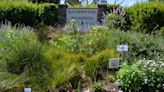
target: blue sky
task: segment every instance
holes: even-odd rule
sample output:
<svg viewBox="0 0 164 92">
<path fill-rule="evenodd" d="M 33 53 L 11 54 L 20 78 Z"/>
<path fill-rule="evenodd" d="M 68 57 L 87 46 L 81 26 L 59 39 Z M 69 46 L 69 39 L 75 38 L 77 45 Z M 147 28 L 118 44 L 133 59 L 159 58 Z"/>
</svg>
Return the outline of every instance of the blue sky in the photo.
<svg viewBox="0 0 164 92">
<path fill-rule="evenodd" d="M 122 6 L 130 6 L 138 2 L 143 2 L 148 0 L 124 0 L 124 3 L 123 1 Z M 114 1 L 116 0 L 106 0 L 109 2 L 107 3 L 114 4 Z M 123 0 L 118 0 L 120 2 Z"/>
<path fill-rule="evenodd" d="M 124 7 L 129 6 L 130 6 L 138 2 L 143 2 L 148 0 L 124 0 L 124 3 L 123 1 L 122 6 L 126 6 Z M 115 0 L 108 0 L 106 1 L 110 4 L 114 4 Z M 118 0 L 116 1 L 121 2 L 123 0 Z M 63 2 L 65 0 L 60 1 Z"/>
</svg>

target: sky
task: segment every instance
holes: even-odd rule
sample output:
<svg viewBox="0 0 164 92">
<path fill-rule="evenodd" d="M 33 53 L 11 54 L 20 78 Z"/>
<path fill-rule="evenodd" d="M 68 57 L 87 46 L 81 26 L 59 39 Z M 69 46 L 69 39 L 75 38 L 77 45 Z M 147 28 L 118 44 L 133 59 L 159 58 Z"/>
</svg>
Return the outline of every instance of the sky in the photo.
<svg viewBox="0 0 164 92">
<path fill-rule="evenodd" d="M 133 6 L 132 5 L 137 3 L 137 2 L 141 3 L 140 2 L 148 1 L 146 0 L 124 0 L 124 1 L 121 5 L 125 7 L 129 6 Z M 114 4 L 115 0 L 108 0 L 106 1 L 110 4 Z M 121 2 L 123 0 L 118 0 L 116 1 Z M 62 3 L 64 0 L 61 0 Z"/>
<path fill-rule="evenodd" d="M 143 2 L 148 0 L 124 0 L 124 3 L 123 1 L 122 6 L 130 6 L 138 2 Z M 114 4 L 114 1 L 116 0 L 107 0 L 109 4 Z M 123 0 L 118 0 L 120 2 Z"/>
</svg>

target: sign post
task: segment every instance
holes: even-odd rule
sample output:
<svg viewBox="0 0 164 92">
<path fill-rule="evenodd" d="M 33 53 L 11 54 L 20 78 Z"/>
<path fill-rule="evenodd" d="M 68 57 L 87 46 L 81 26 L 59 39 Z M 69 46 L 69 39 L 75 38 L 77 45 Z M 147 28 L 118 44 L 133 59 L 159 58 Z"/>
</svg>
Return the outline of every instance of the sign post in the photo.
<svg viewBox="0 0 164 92">
<path fill-rule="evenodd" d="M 117 45 L 117 51 L 122 52 L 123 59 L 124 61 L 125 57 L 127 54 L 129 48 L 128 45 Z"/>
</svg>

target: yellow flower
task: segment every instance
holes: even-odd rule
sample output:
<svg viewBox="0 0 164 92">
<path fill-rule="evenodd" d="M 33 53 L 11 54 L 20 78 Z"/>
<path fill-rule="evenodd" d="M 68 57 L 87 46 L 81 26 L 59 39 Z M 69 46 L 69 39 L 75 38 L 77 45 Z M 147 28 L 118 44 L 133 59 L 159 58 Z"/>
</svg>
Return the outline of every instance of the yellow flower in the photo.
<svg viewBox="0 0 164 92">
<path fill-rule="evenodd" d="M 91 41 L 87 44 L 91 45 L 93 43 Z"/>
<path fill-rule="evenodd" d="M 93 31 L 96 31 L 96 28 L 94 26 Z"/>
</svg>

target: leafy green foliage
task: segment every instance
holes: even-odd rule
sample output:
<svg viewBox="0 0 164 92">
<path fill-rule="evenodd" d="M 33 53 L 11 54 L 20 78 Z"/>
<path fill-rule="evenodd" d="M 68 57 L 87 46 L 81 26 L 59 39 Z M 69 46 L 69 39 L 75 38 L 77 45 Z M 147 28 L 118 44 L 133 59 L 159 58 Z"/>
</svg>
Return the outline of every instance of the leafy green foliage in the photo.
<svg viewBox="0 0 164 92">
<path fill-rule="evenodd" d="M 99 82 L 97 82 L 92 85 L 92 86 L 95 90 L 96 92 L 101 90 L 103 85 Z"/>
<path fill-rule="evenodd" d="M 105 33 L 103 29 L 104 28 L 92 28 L 94 29 L 90 32 L 86 34 L 81 34 L 78 30 L 77 28 L 73 28 L 71 27 L 69 31 L 66 33 L 61 34 L 61 36 L 59 38 L 55 39 L 53 39 L 52 45 L 53 45 L 58 48 L 63 48 L 71 51 L 77 53 L 83 53 L 89 55 L 91 55 L 96 54 L 96 53 L 106 49 L 107 47 L 106 43 L 107 41 L 107 36 L 106 38 Z"/>
<path fill-rule="evenodd" d="M 24 1 L 26 0 L 1 0 L 0 2 L 17 2 L 20 1 L 18 2 Z"/>
<path fill-rule="evenodd" d="M 127 9 L 127 21 L 130 21 L 129 25 L 131 25 L 132 30 L 139 31 L 141 30 L 142 32 L 144 31 L 150 33 L 157 29 L 158 29 L 163 26 L 164 26 L 163 24 L 164 14 L 163 16 L 164 12 L 164 8 L 162 7 L 164 7 L 163 3 L 156 2 L 152 2 L 150 3 L 144 3 L 135 5 Z"/>
<path fill-rule="evenodd" d="M 110 74 L 108 74 L 108 63 L 110 58 L 115 58 L 120 57 L 116 51 L 116 46 L 120 44 L 125 44 L 129 45 L 129 52 L 126 58 L 129 61 L 132 61 L 145 58 L 148 59 L 163 59 L 164 53 L 164 47 L 163 30 L 162 26 L 155 28 L 157 34 L 150 35 L 138 32 L 126 31 L 128 32 L 116 30 L 117 29 L 125 30 L 124 27 L 124 23 L 122 20 L 130 18 L 128 21 L 132 21 L 128 26 L 135 26 L 134 24 L 139 22 L 133 21 L 133 17 L 130 14 L 132 7 L 127 9 L 129 11 L 125 17 L 124 15 L 124 11 L 120 17 L 117 11 L 112 11 L 113 13 L 107 16 L 109 24 L 113 23 L 112 27 L 97 26 L 90 29 L 90 32 L 85 33 L 81 33 L 78 28 L 74 20 L 65 27 L 67 27 L 66 32 L 51 32 L 47 29 L 43 29 L 49 31 L 38 31 L 35 33 L 39 36 L 37 38 L 32 28 L 23 27 L 20 28 L 3 25 L 0 29 L 0 90 L 5 91 L 13 91 L 18 90 L 22 91 L 23 87 L 31 87 L 34 91 L 38 92 L 57 91 L 72 91 L 72 89 L 83 88 L 87 87 L 95 82 L 94 87 L 98 92 L 100 92 L 102 85 L 96 81 L 103 80 L 107 80 L 111 82 L 115 82 L 115 77 L 111 76 L 105 77 Z M 143 62 L 131 62 L 133 65 L 123 65 L 117 74 L 117 80 L 124 84 L 120 87 L 126 91 L 134 91 L 132 92 L 141 91 L 162 91 L 164 73 L 163 72 L 163 61 L 153 61 L 149 62 L 145 61 Z M 44 25 L 49 25 L 53 24 L 54 20 L 57 19 L 56 12 L 57 14 L 56 6 L 52 4 L 38 4 L 26 3 L 28 4 L 22 3 L 8 3 L 10 4 L 4 3 L 4 5 L 0 2 L 0 16 L 0 20 L 4 21 L 6 19 L 10 21 L 12 25 L 18 23 L 33 26 Z M 156 9 L 156 3 L 153 7 L 154 11 L 148 7 L 143 11 L 147 13 L 140 13 L 145 17 L 143 24 L 147 18 L 151 18 L 147 14 L 151 13 L 153 15 L 154 13 L 158 15 L 162 10 Z M 145 25 L 139 25 L 144 26 L 139 29 L 144 31 Z M 28 14 L 31 14 L 31 17 L 29 18 Z M 154 25 L 155 24 L 160 21 L 155 21 Z M 50 36 L 51 39 L 46 39 Z M 135 12 L 134 14 L 140 14 Z M 43 41 L 44 43 L 39 43 Z M 15 16 L 15 19 L 12 17 Z"/>
<path fill-rule="evenodd" d="M 35 27 L 39 25 L 43 25 L 43 24 L 47 25 L 51 25 L 55 23 L 56 21 L 57 23 L 57 10 L 55 5 L 53 4 L 36 4 L 21 2 L 0 2 L 0 22 L 10 21 L 12 24 L 13 25 L 18 24 L 22 24 Z"/>
<path fill-rule="evenodd" d="M 114 14 L 110 13 L 112 14 L 107 14 L 104 20 L 103 21 L 105 25 L 106 26 L 110 28 L 114 28 L 122 30 L 123 28 L 124 30 L 124 26 L 126 22 L 123 16 L 117 15 L 118 14 Z"/>
<path fill-rule="evenodd" d="M 139 61 L 131 65 L 123 65 L 121 69 L 119 71 L 117 75 L 117 80 L 122 83 L 122 84 L 121 88 L 126 91 L 134 91 L 132 92 L 145 91 L 143 92 L 148 91 L 150 92 L 159 91 L 159 92 L 163 91 L 163 85 L 164 79 L 163 81 L 164 74 L 163 70 L 164 68 L 163 63 L 164 65 L 164 62 L 159 60 L 160 61 L 150 60 L 141 60 L 143 61 Z"/>
<path fill-rule="evenodd" d="M 77 5 L 72 5 L 68 7 L 73 8 L 97 8 L 97 5 L 95 4 L 85 5 L 81 5 L 75 4 Z"/>
<path fill-rule="evenodd" d="M 107 78 L 108 81 L 112 83 L 114 83 L 116 80 L 115 76 L 111 75 L 108 75 Z"/>
<path fill-rule="evenodd" d="M 142 89 L 143 90 L 149 90 L 147 91 L 152 92 L 156 90 L 157 91 L 163 91 L 163 86 L 164 78 L 163 80 L 164 74 L 164 62 L 159 60 L 140 60 L 142 61 L 138 61 L 135 65 L 134 63 L 133 66 L 137 66 L 140 70 L 141 72 L 142 70 L 143 74 L 142 81 L 143 79 L 142 86 L 143 84 Z"/>
<path fill-rule="evenodd" d="M 111 49 L 112 50 L 108 49 L 105 49 L 107 50 L 104 50 L 98 53 L 87 59 L 87 61 L 83 64 L 86 66 L 84 66 L 86 73 L 86 75 L 90 76 L 93 80 L 98 80 L 95 78 L 101 78 L 105 77 L 103 75 L 103 71 L 106 69 L 108 69 L 108 64 L 109 66 L 108 61 L 109 63 L 109 58 L 113 58 L 118 55 L 116 53 L 115 51 Z"/>
<path fill-rule="evenodd" d="M 163 45 L 164 41 L 162 36 L 160 36 L 144 34 L 137 32 L 126 32 L 115 30 L 116 31 L 112 30 L 110 31 L 106 31 L 106 35 L 108 36 L 108 46 L 109 48 L 113 48 L 115 49 L 118 44 L 128 44 L 129 46 L 129 51 L 128 55 L 129 59 L 144 59 L 142 58 L 151 59 L 156 59 L 163 58 L 164 52 L 163 54 L 164 49 L 162 45 Z"/>
<path fill-rule="evenodd" d="M 122 86 L 121 86 L 124 91 L 133 92 L 131 91 L 136 92 L 137 92 L 141 89 L 142 77 L 142 73 L 138 68 L 126 65 L 123 65 L 121 69 L 119 71 L 117 75 L 117 79 L 120 83 L 121 81 Z"/>
<path fill-rule="evenodd" d="M 98 27 L 94 27 L 96 28 L 91 29 L 91 31 L 85 35 L 84 34 L 83 41 L 84 45 L 81 45 L 81 52 L 86 53 L 84 54 L 92 55 L 102 51 L 103 49 L 104 51 L 107 47 L 107 44 L 106 43 L 108 39 L 107 38 L 105 34 L 105 30 L 104 29 L 100 27 L 101 28 Z"/>
</svg>

